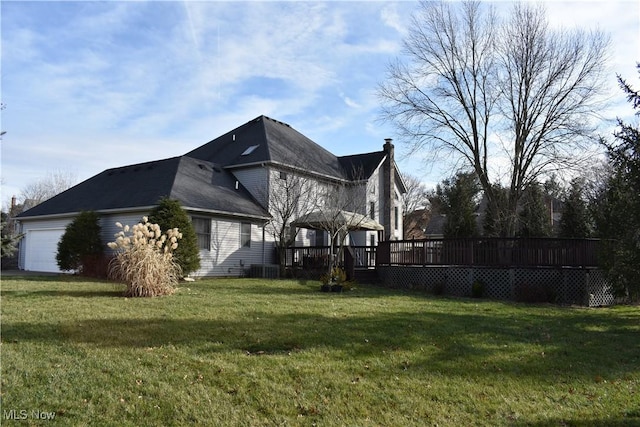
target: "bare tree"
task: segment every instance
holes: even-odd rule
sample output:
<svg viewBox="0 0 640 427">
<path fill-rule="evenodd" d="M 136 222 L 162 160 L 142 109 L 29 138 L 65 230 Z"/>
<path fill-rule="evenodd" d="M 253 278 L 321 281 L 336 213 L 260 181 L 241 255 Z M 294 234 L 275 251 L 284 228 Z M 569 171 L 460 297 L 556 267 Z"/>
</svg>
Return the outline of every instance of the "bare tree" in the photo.
<svg viewBox="0 0 640 427">
<path fill-rule="evenodd" d="M 546 10 L 541 6 L 534 6 L 517 3 L 514 7 L 510 19 L 503 27 L 499 55 L 499 70 L 502 74 L 500 86 L 503 98 L 500 104 L 502 115 L 508 124 L 508 146 L 512 168 L 509 186 L 509 212 L 515 212 L 518 202 L 526 187 L 537 180 L 543 173 L 559 167 L 573 168 L 584 164 L 585 157 L 579 154 L 588 152 L 588 144 L 594 142 L 595 128 L 591 123 L 601 105 L 601 89 L 605 87 L 604 74 L 609 38 L 600 32 L 550 30 L 546 17 Z"/>
<path fill-rule="evenodd" d="M 330 253 L 329 272 L 338 265 L 344 252 L 345 243 L 349 233 L 358 230 L 375 230 L 377 226 L 382 229 L 382 226 L 366 215 L 368 187 L 370 184 L 361 170 L 355 170 L 350 173 L 351 180 L 347 181 L 315 182 L 312 199 L 314 203 L 312 212 L 299 218 L 295 223 L 296 226 L 326 231 L 329 239 Z"/>
<path fill-rule="evenodd" d="M 409 174 L 402 173 L 402 178 L 407 192 L 402 195 L 403 211 L 404 215 L 406 216 L 419 209 L 423 209 L 429 206 L 428 191 L 423 183 L 416 177 Z"/>
<path fill-rule="evenodd" d="M 48 172 L 45 176 L 28 184 L 22 188 L 20 198 L 25 208 L 29 208 L 41 203 L 66 190 L 73 186 L 77 181 L 77 174 L 67 171 L 57 170 Z"/>
<path fill-rule="evenodd" d="M 280 272 L 283 277 L 286 266 L 286 249 L 295 243 L 298 232 L 298 228 L 291 226 L 291 222 L 297 218 L 311 212 L 315 205 L 313 196 L 314 181 L 310 176 L 295 170 L 274 169 L 270 172 L 269 183 L 265 191 L 269 194 L 262 195 L 264 200 L 267 200 L 268 206 L 272 219 L 267 227 L 267 231 L 274 237 L 277 252 L 279 256 Z"/>
<path fill-rule="evenodd" d="M 416 177 L 409 174 L 402 173 L 402 178 L 405 185 L 406 193 L 402 194 L 403 214 L 403 236 L 405 239 L 418 238 L 423 238 L 425 230 L 431 217 L 431 204 L 429 198 L 429 192 L 424 184 Z"/>
<path fill-rule="evenodd" d="M 491 160 L 506 156 L 509 160 L 508 176 L 509 198 L 507 205 L 509 220 L 509 235 L 515 235 L 518 202 L 526 185 L 554 168 L 575 164 L 576 154 L 591 135 L 590 120 L 597 110 L 604 69 L 608 39 L 603 33 L 556 30 L 549 28 L 543 8 L 525 4 L 515 4 L 508 20 L 501 24 L 493 8 L 483 8 L 479 1 L 466 1 L 460 4 L 424 1 L 413 19 L 404 46 L 408 62 L 397 61 L 389 66 L 387 81 L 379 87 L 379 95 L 383 102 L 382 118 L 392 122 L 413 151 L 428 149 L 435 155 L 450 154 L 476 174 L 489 204 L 497 208 L 497 197 L 493 192 L 494 184 L 502 177 L 496 176 Z"/>
<path fill-rule="evenodd" d="M 346 239 L 350 232 L 358 230 L 375 228 L 377 223 L 366 215 L 367 197 L 367 185 L 362 185 L 363 180 L 357 178 L 350 182 L 339 182 L 325 187 L 323 195 L 318 198 L 317 211 L 320 215 L 319 228 L 327 232 L 329 237 L 330 253 L 336 255 L 331 258 L 330 269 L 337 266 L 343 256 Z M 351 176 L 356 177 L 363 176 L 361 171 L 355 171 Z"/>
</svg>

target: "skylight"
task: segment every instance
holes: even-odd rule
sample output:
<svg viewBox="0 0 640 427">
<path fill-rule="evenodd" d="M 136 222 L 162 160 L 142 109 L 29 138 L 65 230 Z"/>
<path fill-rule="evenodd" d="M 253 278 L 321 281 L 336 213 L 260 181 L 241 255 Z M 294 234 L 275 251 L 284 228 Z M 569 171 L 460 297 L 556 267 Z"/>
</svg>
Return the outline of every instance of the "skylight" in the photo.
<svg viewBox="0 0 640 427">
<path fill-rule="evenodd" d="M 254 146 L 250 146 L 240 155 L 245 156 L 251 154 L 259 145 L 252 145 Z"/>
</svg>

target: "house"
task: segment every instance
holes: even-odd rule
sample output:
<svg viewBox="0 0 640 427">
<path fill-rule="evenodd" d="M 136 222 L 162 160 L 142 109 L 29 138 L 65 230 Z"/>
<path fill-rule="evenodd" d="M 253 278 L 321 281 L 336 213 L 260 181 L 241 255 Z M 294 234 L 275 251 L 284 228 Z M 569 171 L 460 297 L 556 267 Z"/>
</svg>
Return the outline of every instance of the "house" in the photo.
<svg viewBox="0 0 640 427">
<path fill-rule="evenodd" d="M 384 226 L 384 234 L 369 230 L 349 231 L 348 242 L 355 245 L 376 245 L 379 239 L 402 239 L 402 198 L 405 188 L 394 160 L 394 149 L 390 139 L 385 140 L 382 151 L 337 157 L 287 124 L 264 116 L 260 116 L 181 156 L 109 169 L 24 212 L 17 217 L 24 237 L 20 246 L 19 267 L 24 270 L 41 271 L 59 271 L 55 259 L 57 244 L 66 227 L 80 211 L 91 210 L 100 213 L 103 242 L 110 242 L 117 231 L 115 222 L 134 225 L 155 206 L 162 197 L 177 199 L 191 217 L 200 245 L 201 267 L 196 276 L 240 276 L 252 265 L 274 264 L 277 221 L 292 222 L 312 209 L 328 209 L 330 201 L 344 188 L 349 210 L 367 216 Z M 303 180 L 310 193 L 295 197 L 294 216 L 287 217 L 276 211 L 274 202 L 283 198 L 283 184 L 296 179 Z M 328 234 L 310 228 L 301 228 L 295 238 L 295 245 L 328 245 Z"/>
<path fill-rule="evenodd" d="M 412 212 L 405 213 L 404 220 L 404 240 L 421 239 L 427 238 L 426 237 L 427 226 L 431 223 L 432 213 L 430 208 L 424 208 L 422 209 L 418 209 Z"/>
</svg>

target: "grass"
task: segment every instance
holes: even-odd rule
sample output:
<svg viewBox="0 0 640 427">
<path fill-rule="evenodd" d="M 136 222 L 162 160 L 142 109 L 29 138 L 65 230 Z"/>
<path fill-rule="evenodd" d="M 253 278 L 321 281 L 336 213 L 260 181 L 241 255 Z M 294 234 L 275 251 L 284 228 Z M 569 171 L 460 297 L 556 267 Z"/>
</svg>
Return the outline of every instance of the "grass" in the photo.
<svg viewBox="0 0 640 427">
<path fill-rule="evenodd" d="M 163 425 L 268 426 L 272 425 L 365 426 L 485 425 L 490 426 L 640 425 L 640 313 L 637 306 L 595 309 L 524 305 L 482 300 L 450 299 L 364 286 L 343 294 L 319 293 L 319 282 L 269 281 L 254 279 L 218 279 L 185 284 L 174 295 L 148 299 L 123 299 L 120 285 L 71 277 L 2 277 L 2 419 L 25 415 L 22 425 L 39 425 L 35 411 L 56 413 L 49 425 L 92 425 L 143 426 Z"/>
</svg>

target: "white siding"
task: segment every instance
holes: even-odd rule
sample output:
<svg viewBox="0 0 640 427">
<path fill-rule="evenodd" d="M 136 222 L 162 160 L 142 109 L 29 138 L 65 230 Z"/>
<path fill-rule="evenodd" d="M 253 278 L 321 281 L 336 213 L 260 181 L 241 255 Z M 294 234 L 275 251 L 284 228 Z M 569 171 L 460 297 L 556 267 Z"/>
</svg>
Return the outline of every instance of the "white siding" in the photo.
<svg viewBox="0 0 640 427">
<path fill-rule="evenodd" d="M 316 231 L 304 228 L 298 230 L 298 234 L 296 237 L 295 246 L 315 246 L 315 235 Z"/>
<path fill-rule="evenodd" d="M 122 230 L 115 225 L 116 222 L 120 222 L 123 226 L 126 225 L 132 226 L 142 221 L 142 217 L 148 214 L 148 212 L 138 212 L 136 213 L 125 213 L 101 215 L 100 223 L 101 229 L 101 237 L 105 246 L 110 242 L 114 241 L 115 239 L 114 235 Z M 109 251 L 108 247 L 106 250 Z"/>
<path fill-rule="evenodd" d="M 200 250 L 201 268 L 193 275 L 198 276 L 243 276 L 252 264 L 274 263 L 274 247 L 272 241 L 265 242 L 263 246 L 263 229 L 261 225 L 251 223 L 251 247 L 240 247 L 240 231 L 242 221 L 234 220 L 213 219 L 211 226 L 211 250 Z"/>
<path fill-rule="evenodd" d="M 397 231 L 394 224 L 392 224 L 392 234 L 395 239 L 400 240 L 404 239 L 403 228 L 403 214 L 404 216 L 402 201 L 402 195 L 399 187 L 396 183 L 394 190 L 394 195 L 393 206 L 398 207 L 398 215 L 397 219 L 398 223 L 398 227 Z"/>
<path fill-rule="evenodd" d="M 376 221 L 385 226 L 384 219 L 385 209 L 387 209 L 387 205 L 384 199 L 384 184 L 385 186 L 384 177 L 381 167 L 378 167 L 371 179 L 375 180 L 377 189 L 374 200 L 375 200 L 377 213 Z"/>
<path fill-rule="evenodd" d="M 362 184 L 350 188 L 348 195 L 350 199 L 346 209 L 367 216 L 368 214 L 368 186 L 367 184 Z"/>
<path fill-rule="evenodd" d="M 382 219 L 382 215 L 381 208 L 383 207 L 383 203 L 381 203 L 381 180 L 380 167 L 378 167 L 372 174 L 367 184 L 367 192 L 366 196 L 367 200 L 367 210 L 366 215 L 370 216 L 369 208 L 371 202 L 375 203 L 375 209 L 374 220 L 381 223 Z"/>
<path fill-rule="evenodd" d="M 276 168 L 268 168 L 269 175 L 270 203 L 271 213 L 274 218 L 272 222 L 267 225 L 267 240 L 273 244 L 279 231 L 282 226 L 283 220 L 278 211 L 282 211 L 289 204 L 293 203 L 293 199 L 287 200 L 286 191 L 292 191 L 296 196 L 300 196 L 295 211 L 291 217 L 287 219 L 287 225 L 298 218 L 311 212 L 317 208 L 317 180 L 310 177 L 303 177 L 289 170 L 285 170 Z M 294 242 L 294 246 L 307 246 L 312 245 L 315 240 L 315 230 L 299 229 Z M 282 181 L 281 172 L 287 173 L 286 181 Z"/>
<path fill-rule="evenodd" d="M 263 264 L 262 226 L 257 224 L 251 224 L 251 248 L 240 248 L 240 225 L 243 221 L 237 220 L 211 219 L 211 239 L 210 250 L 200 250 L 201 268 L 192 275 L 197 276 L 242 276 L 245 269 L 249 268 L 251 264 Z M 102 233 L 105 244 L 114 239 L 114 234 L 121 230 L 114 223 L 119 223 L 132 226 L 141 221 L 146 212 L 106 215 L 101 218 Z M 265 263 L 273 263 L 274 246 L 272 241 L 267 241 L 264 247 Z M 267 235 L 267 240 L 271 237 Z"/>
</svg>

